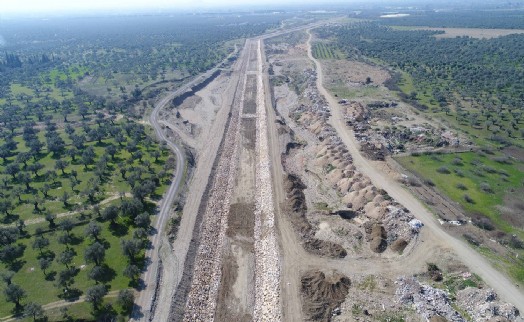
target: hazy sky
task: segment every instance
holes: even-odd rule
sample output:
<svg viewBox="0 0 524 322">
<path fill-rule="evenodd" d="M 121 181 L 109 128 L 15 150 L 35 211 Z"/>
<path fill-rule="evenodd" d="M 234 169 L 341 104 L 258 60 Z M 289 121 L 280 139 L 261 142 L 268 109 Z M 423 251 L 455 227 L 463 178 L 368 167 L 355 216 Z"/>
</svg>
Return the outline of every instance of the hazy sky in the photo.
<svg viewBox="0 0 524 322">
<path fill-rule="evenodd" d="M 270 4 L 295 3 L 302 3 L 315 2 L 311 0 L 295 0 L 261 0 L 257 1 L 249 0 L 0 0 L 0 15 L 3 13 L 23 13 L 46 12 L 69 11 L 96 9 L 112 9 L 119 8 L 123 9 L 146 8 L 166 8 L 181 7 L 185 8 L 192 7 L 206 7 L 224 5 L 243 5 L 256 4 L 261 2 Z"/>
</svg>

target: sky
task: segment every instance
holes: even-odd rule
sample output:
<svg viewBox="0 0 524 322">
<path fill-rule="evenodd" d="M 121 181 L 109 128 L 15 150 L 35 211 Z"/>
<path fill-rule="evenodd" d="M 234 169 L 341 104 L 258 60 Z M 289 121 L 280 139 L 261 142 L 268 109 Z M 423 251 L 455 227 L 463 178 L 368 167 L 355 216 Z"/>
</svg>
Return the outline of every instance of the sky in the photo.
<svg viewBox="0 0 524 322">
<path fill-rule="evenodd" d="M 4 13 L 33 13 L 94 10 L 105 9 L 121 9 L 158 8 L 180 8 L 203 7 L 210 7 L 257 4 L 259 1 L 247 0 L 0 0 L 0 15 Z M 295 3 L 316 2 L 311 0 L 283 0 L 262 0 L 261 2 L 269 4 Z"/>
</svg>

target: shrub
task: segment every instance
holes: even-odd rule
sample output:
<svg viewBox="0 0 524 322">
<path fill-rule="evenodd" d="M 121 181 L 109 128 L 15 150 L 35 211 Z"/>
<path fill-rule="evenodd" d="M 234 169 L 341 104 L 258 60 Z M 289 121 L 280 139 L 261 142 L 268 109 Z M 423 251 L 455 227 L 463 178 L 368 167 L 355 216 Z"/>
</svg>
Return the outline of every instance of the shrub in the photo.
<svg viewBox="0 0 524 322">
<path fill-rule="evenodd" d="M 431 179 L 427 179 L 423 182 L 429 186 L 433 186 L 431 187 L 435 186 L 435 184 Z"/>
<path fill-rule="evenodd" d="M 441 281 L 442 279 L 442 274 L 440 270 L 436 264 L 432 263 L 427 263 L 427 270 L 431 279 L 434 281 Z"/>
<path fill-rule="evenodd" d="M 511 235 L 507 240 L 507 245 L 512 248 L 517 249 L 524 249 L 524 242 L 514 235 Z"/>
<path fill-rule="evenodd" d="M 462 166 L 463 164 L 462 159 L 458 157 L 454 158 L 451 162 L 453 165 Z"/>
<path fill-rule="evenodd" d="M 482 182 L 479 186 L 480 190 L 482 190 L 484 192 L 489 193 L 493 193 L 493 191 L 490 185 L 486 182 Z"/>
<path fill-rule="evenodd" d="M 464 200 L 469 203 L 472 204 L 473 204 L 476 202 L 467 194 L 464 195 Z"/>
<path fill-rule="evenodd" d="M 421 184 L 419 180 L 417 178 L 413 177 L 410 176 L 407 181 L 409 182 L 407 183 L 411 186 L 417 187 L 421 186 Z"/>
<path fill-rule="evenodd" d="M 475 246 L 479 246 L 480 245 L 480 241 L 477 238 L 470 234 L 465 233 L 463 236 L 467 242 Z"/>
<path fill-rule="evenodd" d="M 443 166 L 441 168 L 440 166 L 437 170 L 437 172 L 444 174 L 449 174 L 451 173 L 449 169 L 447 167 Z"/>
<path fill-rule="evenodd" d="M 479 159 L 475 159 L 471 161 L 471 164 L 475 166 L 481 166 L 482 164 L 482 163 Z"/>
<path fill-rule="evenodd" d="M 507 157 L 503 156 L 505 157 L 497 157 L 493 158 L 493 160 L 499 163 L 504 164 L 512 164 L 511 160 Z"/>
<path fill-rule="evenodd" d="M 457 188 L 464 191 L 469 189 L 465 186 L 465 185 L 461 183 L 457 183 L 456 185 L 456 189 Z"/>
<path fill-rule="evenodd" d="M 496 173 L 497 171 L 497 170 L 493 168 L 488 166 L 484 166 L 483 169 L 485 172 L 490 173 Z"/>
<path fill-rule="evenodd" d="M 456 175 L 460 177 L 464 177 L 465 176 L 463 171 L 459 170 L 460 169 L 455 169 L 454 171 Z"/>
<path fill-rule="evenodd" d="M 419 152 L 413 152 L 412 151 L 411 156 L 416 157 L 420 156 L 422 154 Z"/>
<path fill-rule="evenodd" d="M 484 177 L 484 174 L 481 169 L 477 168 L 476 168 L 472 170 L 472 173 L 477 176 L 480 177 Z"/>
<path fill-rule="evenodd" d="M 473 218 L 472 219 L 472 223 L 476 226 L 482 229 L 490 231 L 493 231 L 495 228 L 492 222 L 489 218 L 482 216 L 478 216 Z"/>
</svg>

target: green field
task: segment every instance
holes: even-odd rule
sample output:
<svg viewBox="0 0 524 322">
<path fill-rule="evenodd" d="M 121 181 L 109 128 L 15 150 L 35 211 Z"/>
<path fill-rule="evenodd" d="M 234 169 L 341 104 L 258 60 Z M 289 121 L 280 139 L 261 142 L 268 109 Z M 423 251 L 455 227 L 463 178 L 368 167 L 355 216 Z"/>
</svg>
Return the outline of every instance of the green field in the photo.
<svg viewBox="0 0 524 322">
<path fill-rule="evenodd" d="M 313 55 L 316 59 L 343 59 L 345 56 L 342 51 L 338 49 L 335 45 L 331 44 L 327 44 L 323 42 L 315 42 L 313 45 L 312 51 Z"/>
<path fill-rule="evenodd" d="M 436 154 L 400 157 L 396 158 L 403 166 L 421 177 L 431 180 L 437 188 L 450 198 L 460 204 L 470 214 L 477 213 L 488 217 L 496 224 L 498 228 L 506 232 L 512 232 L 516 229 L 500 218 L 500 213 L 495 207 L 502 204 L 505 195 L 511 193 L 511 189 L 521 189 L 524 181 L 524 164 L 514 160 L 506 159 L 502 156 L 487 155 L 483 153 L 468 152 L 466 153 Z"/>
</svg>

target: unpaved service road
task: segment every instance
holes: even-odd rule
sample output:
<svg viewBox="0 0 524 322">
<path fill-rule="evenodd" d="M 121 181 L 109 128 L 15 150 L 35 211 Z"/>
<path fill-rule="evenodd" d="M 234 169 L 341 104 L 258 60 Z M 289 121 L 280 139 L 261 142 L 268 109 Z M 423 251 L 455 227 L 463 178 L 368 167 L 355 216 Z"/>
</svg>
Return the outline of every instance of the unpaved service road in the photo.
<svg viewBox="0 0 524 322">
<path fill-rule="evenodd" d="M 315 63 L 317 75 L 317 86 L 320 93 L 325 97 L 329 104 L 331 112 L 330 124 L 333 126 L 351 154 L 355 165 L 359 171 L 368 176 L 375 186 L 384 190 L 392 197 L 407 208 L 416 217 L 421 220 L 435 237 L 449 246 L 458 256 L 464 264 L 477 274 L 491 287 L 499 294 L 500 298 L 513 304 L 522 312 L 524 312 L 524 294 L 505 276 L 491 265 L 479 254 L 469 247 L 462 241 L 455 238 L 446 232 L 434 217 L 420 202 L 397 182 L 383 173 L 361 155 L 358 144 L 351 128 L 346 125 L 341 109 L 337 102 L 323 86 L 323 77 L 321 64 L 311 54 L 311 35 L 309 31 L 308 50 L 308 56 Z"/>
</svg>

